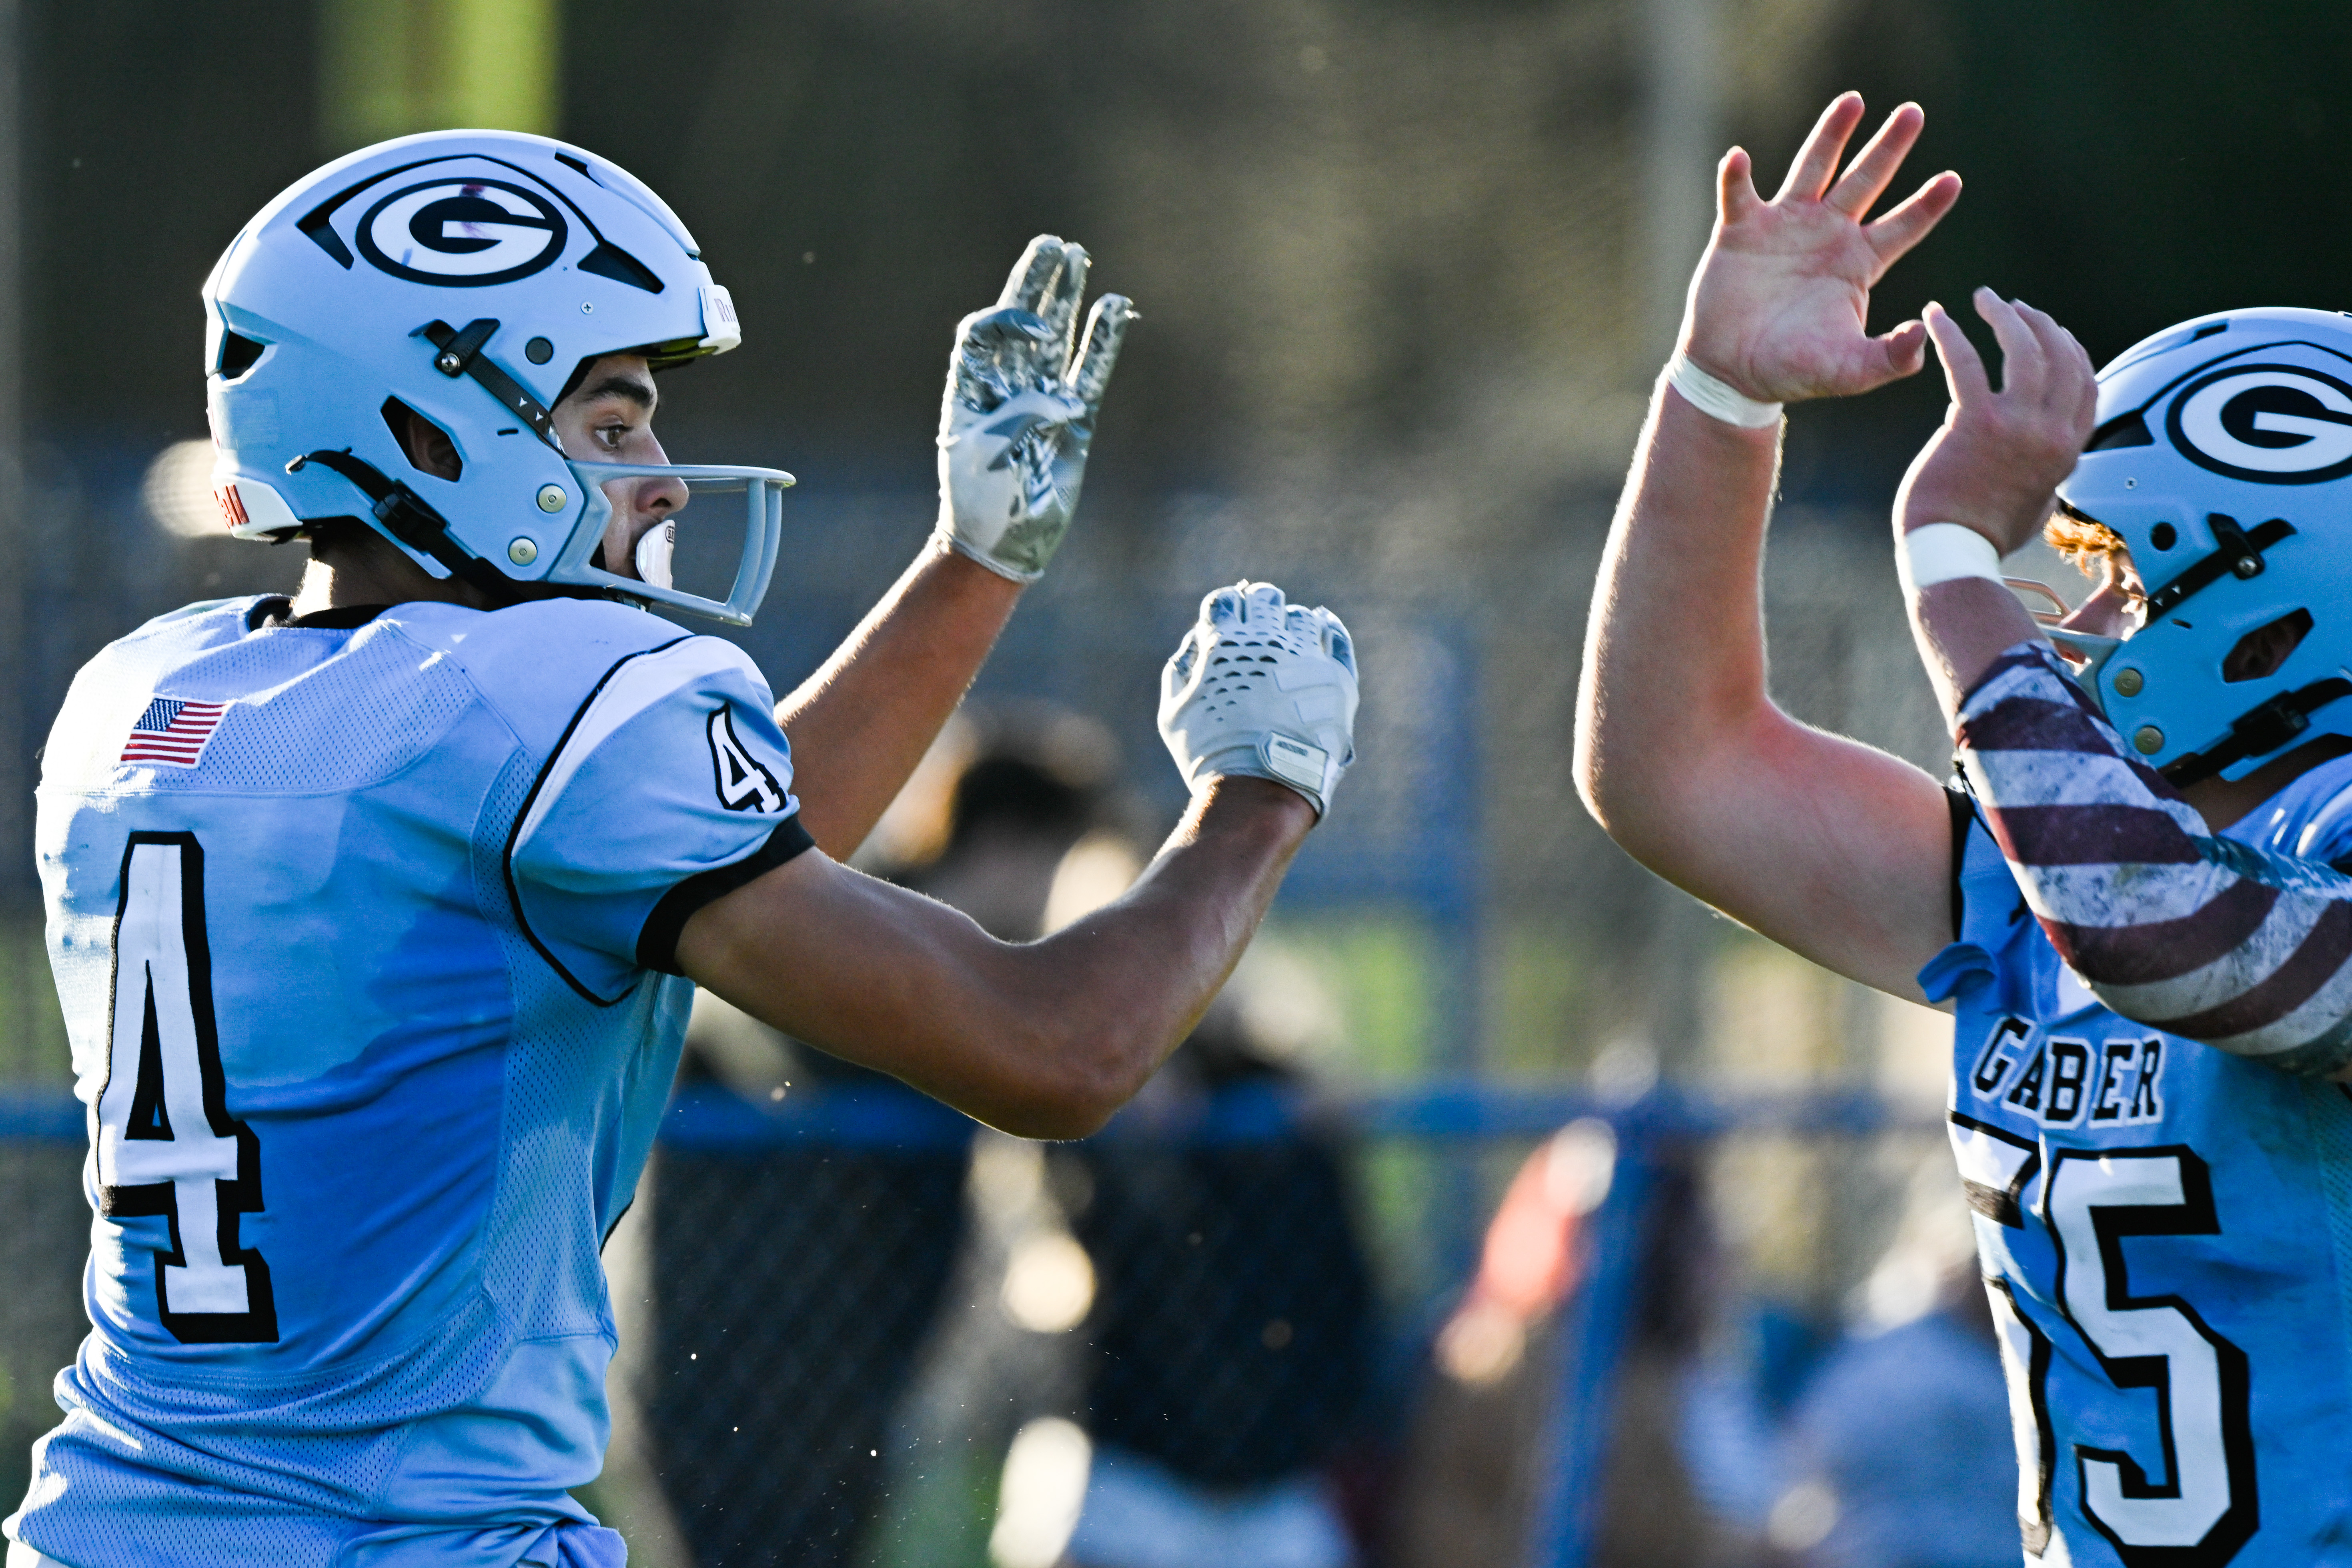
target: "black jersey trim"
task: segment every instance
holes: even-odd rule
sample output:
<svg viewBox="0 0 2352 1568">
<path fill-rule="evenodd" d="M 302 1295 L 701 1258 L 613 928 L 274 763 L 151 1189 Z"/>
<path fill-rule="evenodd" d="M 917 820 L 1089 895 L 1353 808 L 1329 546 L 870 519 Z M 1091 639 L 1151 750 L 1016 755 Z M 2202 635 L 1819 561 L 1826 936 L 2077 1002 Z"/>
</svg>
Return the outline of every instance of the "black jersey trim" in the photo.
<svg viewBox="0 0 2352 1568">
<path fill-rule="evenodd" d="M 698 910 L 816 846 L 796 812 L 782 821 L 760 847 L 737 862 L 695 874 L 673 887 L 656 905 L 644 924 L 637 945 L 636 961 L 640 966 L 673 975 L 682 973 L 677 965 L 676 948 L 684 924 Z"/>
<path fill-rule="evenodd" d="M 287 626 L 304 629 L 355 629 L 367 624 L 395 606 L 388 603 L 334 606 L 291 617 L 283 624 Z"/>
<path fill-rule="evenodd" d="M 562 758 L 573 734 L 602 692 L 624 666 L 637 658 L 666 650 L 689 639 L 685 634 L 656 647 L 636 650 L 614 661 L 583 698 L 547 756 L 524 799 L 517 809 L 502 855 L 501 867 L 517 925 L 531 946 L 566 984 L 584 1000 L 598 1007 L 614 1006 L 635 990 L 635 982 L 609 999 L 599 995 L 572 973 L 530 928 L 512 864 L 522 828 L 558 761 Z"/>
<path fill-rule="evenodd" d="M 1947 785 L 1944 790 L 1949 825 L 1950 843 L 1950 867 L 1948 881 L 1949 914 L 1954 942 L 1960 939 L 1965 910 L 1965 900 L 1961 880 L 1969 831 L 1976 819 L 1975 804 L 1966 792 Z"/>
<path fill-rule="evenodd" d="M 344 630 L 360 628 L 395 606 L 388 603 L 333 606 L 300 616 L 291 616 L 291 602 L 284 595 L 270 595 L 260 600 L 247 616 L 247 631 L 273 630 L 285 628 Z"/>
</svg>

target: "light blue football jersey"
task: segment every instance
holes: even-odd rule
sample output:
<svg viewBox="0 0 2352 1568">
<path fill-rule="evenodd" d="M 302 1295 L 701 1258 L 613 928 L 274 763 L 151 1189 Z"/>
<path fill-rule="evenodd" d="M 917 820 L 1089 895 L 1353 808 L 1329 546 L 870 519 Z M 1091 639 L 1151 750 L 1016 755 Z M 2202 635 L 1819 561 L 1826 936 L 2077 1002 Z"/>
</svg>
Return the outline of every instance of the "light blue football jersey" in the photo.
<svg viewBox="0 0 2352 1568">
<path fill-rule="evenodd" d="M 49 736 L 38 795 L 37 841 L 51 955 L 93 1143 L 84 1182 L 95 1214 L 85 1290 L 92 1331 L 56 1386 L 66 1420 L 37 1445 L 33 1487 L 7 1533 L 77 1568 L 618 1563 L 619 1542 L 565 1494 L 600 1473 L 608 1426 L 604 1382 L 615 1332 L 598 1249 L 630 1200 L 673 1081 L 693 987 L 671 973 L 678 929 L 692 910 L 806 847 L 768 684 L 738 648 L 612 603 L 560 599 L 491 612 L 412 603 L 341 628 L 270 623 L 283 601 L 246 599 L 190 606 L 112 644 L 80 672 Z"/>
<path fill-rule="evenodd" d="M 1920 972 L 1927 994 L 1957 1004 L 1950 1133 L 1971 1204 L 2010 1393 L 2020 1472 L 2018 1508 L 2028 1563 L 2176 1568 L 2352 1563 L 2352 1100 L 2342 1086 L 2297 1078 L 2129 1021 L 2104 1007 L 2052 949 L 1974 806 L 1956 795 L 1958 939 Z M 2330 863 L 2352 852 L 2352 758 L 2315 768 L 2226 834 L 2266 850 Z"/>
</svg>

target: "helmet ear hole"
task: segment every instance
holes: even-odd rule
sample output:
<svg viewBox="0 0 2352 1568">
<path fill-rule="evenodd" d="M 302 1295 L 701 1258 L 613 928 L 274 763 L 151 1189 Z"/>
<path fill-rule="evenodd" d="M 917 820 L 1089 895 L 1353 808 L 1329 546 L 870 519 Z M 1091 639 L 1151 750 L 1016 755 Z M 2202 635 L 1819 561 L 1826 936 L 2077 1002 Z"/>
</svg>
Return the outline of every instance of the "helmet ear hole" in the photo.
<svg viewBox="0 0 2352 1568">
<path fill-rule="evenodd" d="M 463 465 L 453 438 L 444 429 L 396 398 L 388 398 L 380 410 L 389 430 L 414 468 L 422 473 L 454 482 L 462 476 Z"/>
<path fill-rule="evenodd" d="M 2264 678 L 2275 672 L 2314 626 L 2313 617 L 2307 609 L 2299 608 L 2241 637 L 2222 663 L 2222 679 L 2229 684 Z"/>
<path fill-rule="evenodd" d="M 224 331 L 217 372 L 226 381 L 235 381 L 242 377 L 258 360 L 267 345 L 232 331 Z"/>
</svg>

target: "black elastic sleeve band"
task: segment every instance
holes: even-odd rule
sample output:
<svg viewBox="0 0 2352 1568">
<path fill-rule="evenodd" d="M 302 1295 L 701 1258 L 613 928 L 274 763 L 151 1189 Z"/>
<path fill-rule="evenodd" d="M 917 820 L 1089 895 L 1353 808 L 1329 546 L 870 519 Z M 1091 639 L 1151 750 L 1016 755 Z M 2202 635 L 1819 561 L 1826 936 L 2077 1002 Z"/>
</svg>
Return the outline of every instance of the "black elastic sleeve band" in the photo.
<svg viewBox="0 0 2352 1568">
<path fill-rule="evenodd" d="M 1954 942 L 1959 939 L 1965 911 L 1965 900 L 1961 879 L 1969 832 L 1975 820 L 1975 805 L 1971 797 L 1963 791 L 1946 785 L 1945 793 L 1949 826 L 1951 859 L 1948 887 L 1949 908 Z"/>
<path fill-rule="evenodd" d="M 782 821 L 761 847 L 739 861 L 694 875 L 677 884 L 661 898 L 646 919 L 637 942 L 636 961 L 641 967 L 677 975 L 676 949 L 683 926 L 692 915 L 709 904 L 816 846 L 796 813 Z"/>
</svg>

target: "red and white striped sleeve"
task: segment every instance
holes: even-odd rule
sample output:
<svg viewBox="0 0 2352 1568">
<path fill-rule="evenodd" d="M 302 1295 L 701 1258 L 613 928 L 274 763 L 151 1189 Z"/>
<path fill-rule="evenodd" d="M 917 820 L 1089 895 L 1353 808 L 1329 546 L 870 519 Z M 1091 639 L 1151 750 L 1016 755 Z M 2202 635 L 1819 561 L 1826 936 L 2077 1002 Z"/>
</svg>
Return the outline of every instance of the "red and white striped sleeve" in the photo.
<svg viewBox="0 0 2352 1568">
<path fill-rule="evenodd" d="M 1966 697 L 1956 738 L 1962 767 L 2032 910 L 2059 952 L 2106 1005 L 2126 1017 L 2301 1075 L 2328 1075 L 2352 1062 L 2352 879 L 2315 861 L 2268 853 L 2216 835 L 2168 782 L 2137 757 L 2075 685 L 2049 645 L 2035 640 L 2007 649 Z"/>
</svg>

